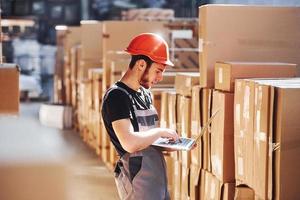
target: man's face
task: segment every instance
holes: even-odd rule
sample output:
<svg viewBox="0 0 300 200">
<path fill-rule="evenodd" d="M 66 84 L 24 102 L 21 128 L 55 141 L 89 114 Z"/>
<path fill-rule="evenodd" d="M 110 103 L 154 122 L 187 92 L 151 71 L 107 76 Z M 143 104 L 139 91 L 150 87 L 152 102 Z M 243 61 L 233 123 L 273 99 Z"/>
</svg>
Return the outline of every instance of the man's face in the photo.
<svg viewBox="0 0 300 200">
<path fill-rule="evenodd" d="M 152 87 L 152 85 L 157 83 L 163 80 L 163 72 L 165 71 L 166 67 L 166 65 L 156 63 L 152 63 L 152 65 L 151 66 L 146 68 L 145 71 L 142 76 L 140 83 L 144 88 L 148 89 Z"/>
</svg>

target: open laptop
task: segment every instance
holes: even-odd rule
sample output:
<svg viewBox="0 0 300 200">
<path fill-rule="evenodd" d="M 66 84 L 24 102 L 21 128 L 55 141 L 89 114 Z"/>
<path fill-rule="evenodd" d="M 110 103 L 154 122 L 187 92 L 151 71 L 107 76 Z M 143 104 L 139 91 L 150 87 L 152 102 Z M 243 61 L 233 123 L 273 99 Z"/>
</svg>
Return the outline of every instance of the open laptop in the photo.
<svg viewBox="0 0 300 200">
<path fill-rule="evenodd" d="M 167 138 L 159 138 L 151 145 L 161 147 L 174 150 L 187 150 L 185 151 L 191 150 L 195 143 L 199 142 L 198 141 L 207 129 L 216 115 L 219 111 L 218 109 L 216 112 L 212 114 L 208 121 L 202 129 L 198 136 L 195 138 L 187 138 L 181 137 L 176 141 L 171 141 Z"/>
</svg>

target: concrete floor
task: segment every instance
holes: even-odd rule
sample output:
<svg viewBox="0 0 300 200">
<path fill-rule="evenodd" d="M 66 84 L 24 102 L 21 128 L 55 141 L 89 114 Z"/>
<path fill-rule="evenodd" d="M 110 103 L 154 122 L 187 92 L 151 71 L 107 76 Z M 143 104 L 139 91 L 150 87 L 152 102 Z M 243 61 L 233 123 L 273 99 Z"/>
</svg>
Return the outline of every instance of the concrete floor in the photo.
<svg viewBox="0 0 300 200">
<path fill-rule="evenodd" d="M 21 166 L 21 163 L 53 163 L 62 163 L 67 176 L 60 176 L 53 185 L 62 185 L 59 189 L 64 197 L 61 199 L 74 200 L 113 200 L 118 198 L 112 173 L 108 171 L 105 166 L 96 155 L 81 139 L 78 133 L 72 130 L 63 131 L 48 127 L 43 126 L 39 123 L 38 118 L 39 103 L 22 103 L 20 107 L 20 116 L 0 116 L 0 164 L 7 163 L 13 163 L 14 166 Z M 19 188 L 24 188 L 24 185 L 28 185 L 28 181 L 22 181 L 26 183 L 19 187 L 16 183 L 24 177 L 22 176 L 16 176 L 17 181 L 13 185 L 14 194 L 25 192 Z M 42 191 L 41 185 L 46 188 L 49 183 L 48 179 L 45 179 L 45 183 L 41 184 L 37 184 L 37 188 L 30 188 Z M 7 195 L 6 199 L 14 199 L 8 189 L 1 189 L 3 190 L 0 194 L 6 191 Z M 0 179 L 7 173 L 0 169 Z M 4 184 L 8 188 L 8 183 L 4 183 L 0 181 L 0 186 Z M 30 181 L 35 180 L 32 175 Z M 39 181 L 44 177 L 39 176 Z M 52 174 L 48 170 L 46 174 Z M 7 180 L 13 180 L 11 177 Z M 47 191 L 51 192 L 48 187 Z"/>
</svg>

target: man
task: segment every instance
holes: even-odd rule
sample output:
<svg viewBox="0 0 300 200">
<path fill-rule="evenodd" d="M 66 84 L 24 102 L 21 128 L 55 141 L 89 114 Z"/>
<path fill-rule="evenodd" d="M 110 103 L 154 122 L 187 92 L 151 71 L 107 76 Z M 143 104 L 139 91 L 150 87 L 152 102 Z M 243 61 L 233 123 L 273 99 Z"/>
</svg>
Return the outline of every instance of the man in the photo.
<svg viewBox="0 0 300 200">
<path fill-rule="evenodd" d="M 167 188 L 166 165 L 161 149 L 157 149 L 151 145 L 154 141 L 161 137 L 175 141 L 179 138 L 176 132 L 171 129 L 157 127 L 158 121 L 158 116 L 156 111 L 152 104 L 149 88 L 163 79 L 163 73 L 168 65 L 173 67 L 173 63 L 169 59 L 169 51 L 167 43 L 158 35 L 150 33 L 144 33 L 133 38 L 126 50 L 132 57 L 128 69 L 120 81 L 116 82 L 105 94 L 102 106 L 102 115 L 106 129 L 120 157 L 115 169 L 115 179 L 119 195 L 121 199 L 148 200 L 165 200 L 170 198 Z"/>
</svg>

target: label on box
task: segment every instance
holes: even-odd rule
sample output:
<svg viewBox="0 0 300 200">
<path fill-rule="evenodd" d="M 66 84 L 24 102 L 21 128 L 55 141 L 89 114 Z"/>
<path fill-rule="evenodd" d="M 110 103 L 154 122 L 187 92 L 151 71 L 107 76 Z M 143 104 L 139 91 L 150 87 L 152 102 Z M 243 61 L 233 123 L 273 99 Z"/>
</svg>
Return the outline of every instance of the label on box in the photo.
<svg viewBox="0 0 300 200">
<path fill-rule="evenodd" d="M 193 120 L 191 124 L 191 128 L 192 134 L 198 134 L 199 129 L 198 126 L 199 128 L 198 124 L 199 125 L 198 121 L 194 120 Z"/>
<path fill-rule="evenodd" d="M 214 181 L 213 183 L 212 181 L 211 186 L 210 199 L 214 199 L 215 198 L 215 194 L 216 190 L 215 192 L 216 187 L 215 189 L 216 186 Z"/>
<path fill-rule="evenodd" d="M 236 105 L 235 109 L 236 107 L 235 114 L 236 124 L 240 129 L 240 104 L 236 104 Z"/>
<path fill-rule="evenodd" d="M 199 48 L 199 52 L 203 52 L 203 45 L 204 43 L 202 38 L 199 38 L 198 42 Z"/>
<path fill-rule="evenodd" d="M 249 108 L 250 110 L 250 88 L 249 86 L 245 86 L 244 102 L 243 116 L 247 119 L 251 118 L 250 117 Z"/>
<path fill-rule="evenodd" d="M 243 174 L 243 158 L 242 157 L 238 157 L 238 175 L 243 176 L 244 172 Z"/>
<path fill-rule="evenodd" d="M 218 79 L 220 80 L 218 80 L 220 84 L 223 83 L 223 69 L 222 68 L 217 68 L 219 69 L 218 76 L 219 74 L 218 78 L 219 77 Z"/>
</svg>

